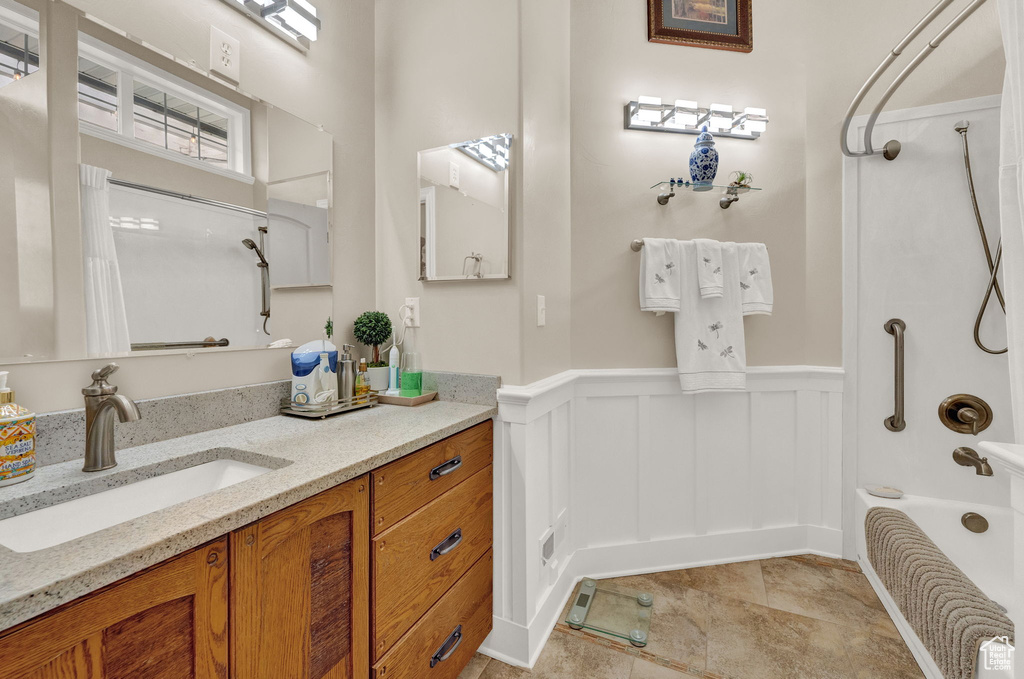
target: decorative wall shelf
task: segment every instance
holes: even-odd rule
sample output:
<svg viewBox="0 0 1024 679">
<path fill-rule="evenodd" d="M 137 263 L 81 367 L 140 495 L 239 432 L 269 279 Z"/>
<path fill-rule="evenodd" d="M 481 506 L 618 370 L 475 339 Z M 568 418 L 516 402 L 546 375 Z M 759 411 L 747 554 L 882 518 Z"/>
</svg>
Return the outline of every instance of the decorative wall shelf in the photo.
<svg viewBox="0 0 1024 679">
<path fill-rule="evenodd" d="M 659 182 L 650 188 L 660 190 L 657 200 L 660 205 L 666 205 L 671 198 L 675 197 L 677 191 L 707 192 L 716 189 L 723 189 L 724 191 L 719 201 L 720 207 L 726 209 L 739 200 L 739 196 L 751 191 L 762 191 L 760 187 L 739 186 L 728 184 L 697 184 L 688 180 L 672 179 L 667 181 Z"/>
</svg>

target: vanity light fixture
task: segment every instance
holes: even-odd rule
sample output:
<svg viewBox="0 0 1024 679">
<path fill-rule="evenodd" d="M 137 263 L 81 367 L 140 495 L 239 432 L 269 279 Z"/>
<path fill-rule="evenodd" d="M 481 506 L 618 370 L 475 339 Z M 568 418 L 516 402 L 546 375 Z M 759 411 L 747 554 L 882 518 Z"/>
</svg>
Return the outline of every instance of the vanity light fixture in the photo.
<svg viewBox="0 0 1024 679">
<path fill-rule="evenodd" d="M 451 148 L 455 148 L 494 171 L 501 172 L 508 168 L 510 155 L 511 134 L 501 134 L 451 145 Z"/>
<path fill-rule="evenodd" d="M 317 9 L 307 0 L 222 0 L 227 4 L 238 10 L 290 44 L 304 50 L 308 48 L 310 42 L 316 41 L 321 27 L 321 21 L 317 15 Z"/>
<path fill-rule="evenodd" d="M 739 114 L 732 105 L 712 104 L 708 107 L 700 107 L 697 102 L 686 100 L 675 100 L 674 104 L 664 103 L 659 97 L 641 96 L 625 105 L 625 129 L 690 134 L 698 135 L 705 124 L 716 137 L 726 137 L 752 140 L 757 138 L 766 131 L 769 118 L 764 108 L 746 107 Z"/>
</svg>

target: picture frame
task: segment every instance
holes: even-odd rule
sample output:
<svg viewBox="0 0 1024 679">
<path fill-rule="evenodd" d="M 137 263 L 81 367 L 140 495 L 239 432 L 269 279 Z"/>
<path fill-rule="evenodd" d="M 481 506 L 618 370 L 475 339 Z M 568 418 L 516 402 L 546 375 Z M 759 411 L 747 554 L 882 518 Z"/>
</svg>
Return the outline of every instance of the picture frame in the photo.
<svg viewBox="0 0 1024 679">
<path fill-rule="evenodd" d="M 744 52 L 750 53 L 753 49 L 752 36 L 752 0 L 648 0 L 648 42 Z"/>
</svg>

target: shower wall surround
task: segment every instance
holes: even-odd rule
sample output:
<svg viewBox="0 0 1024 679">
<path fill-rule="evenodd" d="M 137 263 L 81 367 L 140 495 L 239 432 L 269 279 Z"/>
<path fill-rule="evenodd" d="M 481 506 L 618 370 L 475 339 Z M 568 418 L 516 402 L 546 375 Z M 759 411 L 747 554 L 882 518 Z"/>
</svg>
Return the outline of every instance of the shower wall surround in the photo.
<svg viewBox="0 0 1024 679">
<path fill-rule="evenodd" d="M 974 344 L 973 328 L 989 275 L 967 187 L 960 134 L 953 128 L 961 121 L 968 121 L 972 165 L 980 209 L 993 250 L 999 237 L 998 186 L 999 96 L 886 112 L 874 132 L 874 140 L 899 139 L 905 150 L 894 163 L 877 158 L 846 159 L 844 182 L 845 293 L 844 362 L 847 372 L 847 477 L 857 481 L 846 488 L 849 503 L 854 488 L 870 484 L 893 485 L 912 495 L 1004 506 L 1009 503 L 1009 484 L 1005 473 L 983 478 L 955 465 L 951 456 L 957 446 L 977 447 L 979 440 L 1008 441 L 1013 439 L 1007 356 L 986 354 Z M 936 411 L 946 396 L 971 393 L 985 400 L 994 410 L 992 425 L 979 436 L 952 432 L 940 422 Z M 896 434 L 887 430 L 882 421 L 893 413 L 893 339 L 881 326 L 892 317 L 905 320 L 906 429 Z M 993 298 L 981 326 L 981 338 L 992 348 L 1006 347 L 1005 317 Z M 860 118 L 852 134 L 861 134 L 864 122 Z"/>
<path fill-rule="evenodd" d="M 790 366 L 749 369 L 747 392 L 682 395 L 674 369 L 568 371 L 524 387 L 504 387 L 498 392 L 499 414 L 495 437 L 495 563 L 495 628 L 485 645 L 488 654 L 525 666 L 534 660 L 576 580 L 584 575 L 602 577 L 796 553 L 841 554 L 842 436 L 843 370 L 836 368 Z M 555 553 L 543 564 L 541 545 L 553 533 Z"/>
</svg>

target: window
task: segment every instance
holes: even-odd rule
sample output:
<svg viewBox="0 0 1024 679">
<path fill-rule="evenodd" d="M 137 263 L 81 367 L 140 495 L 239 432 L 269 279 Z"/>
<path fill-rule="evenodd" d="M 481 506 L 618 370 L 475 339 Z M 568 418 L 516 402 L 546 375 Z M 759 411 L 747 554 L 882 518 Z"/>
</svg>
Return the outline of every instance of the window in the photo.
<svg viewBox="0 0 1024 679">
<path fill-rule="evenodd" d="M 87 36 L 81 35 L 78 79 L 79 116 L 82 132 L 153 154 L 251 182 L 250 161 L 249 110 Z"/>
<path fill-rule="evenodd" d="M 0 87 L 5 86 L 39 69 L 39 42 L 37 33 L 28 28 L 30 22 L 14 12 L 2 12 L 0 16 Z"/>
</svg>

